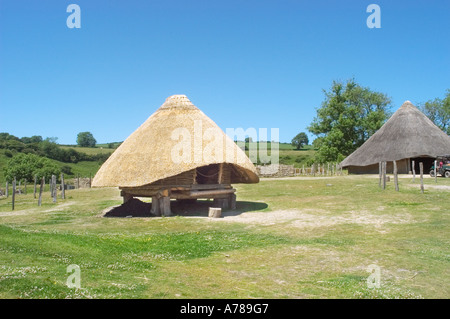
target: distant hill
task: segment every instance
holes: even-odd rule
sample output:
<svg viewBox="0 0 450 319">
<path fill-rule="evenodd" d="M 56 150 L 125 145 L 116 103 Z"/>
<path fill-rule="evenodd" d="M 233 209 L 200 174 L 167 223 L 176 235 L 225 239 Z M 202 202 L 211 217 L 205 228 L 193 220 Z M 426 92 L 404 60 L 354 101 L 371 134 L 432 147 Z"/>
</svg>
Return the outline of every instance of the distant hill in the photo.
<svg viewBox="0 0 450 319">
<path fill-rule="evenodd" d="M 80 147 L 76 145 L 60 145 L 48 140 L 43 140 L 41 136 L 36 136 L 29 138 L 18 138 L 7 133 L 0 133 L 0 183 L 3 183 L 5 179 L 3 169 L 10 158 L 16 154 L 21 153 L 31 153 L 48 158 L 61 168 L 66 177 L 69 178 L 79 175 L 83 177 L 94 176 L 103 163 L 115 150 L 122 142 L 118 142 L 99 144 L 95 147 Z M 312 146 L 306 146 L 300 150 L 296 150 L 290 143 L 279 143 L 279 164 L 293 165 L 296 167 L 309 166 L 312 164 L 315 152 Z M 259 150 L 259 142 L 245 142 L 245 151 L 248 156 L 251 149 Z M 272 142 L 267 142 L 268 153 L 270 156 L 270 151 L 272 146 Z M 256 164 L 260 164 L 259 156 Z"/>
</svg>

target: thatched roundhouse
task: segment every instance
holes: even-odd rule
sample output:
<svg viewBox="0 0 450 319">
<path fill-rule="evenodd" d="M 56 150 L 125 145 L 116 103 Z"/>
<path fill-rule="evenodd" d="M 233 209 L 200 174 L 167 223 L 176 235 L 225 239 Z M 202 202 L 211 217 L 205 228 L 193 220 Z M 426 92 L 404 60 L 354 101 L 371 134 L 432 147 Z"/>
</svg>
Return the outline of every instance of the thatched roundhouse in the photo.
<svg viewBox="0 0 450 319">
<path fill-rule="evenodd" d="M 412 169 L 412 160 L 415 164 L 415 171 L 419 171 L 419 162 L 423 162 L 425 172 L 428 172 L 436 156 L 450 153 L 450 137 L 440 129 L 426 116 L 409 101 L 405 101 L 402 105 L 380 129 L 376 132 L 360 147 L 341 162 L 341 166 L 348 169 L 348 173 L 361 174 L 371 174 L 378 173 L 379 169 L 378 162 L 387 161 L 387 172 L 392 173 L 393 168 L 392 160 L 397 162 L 398 173 L 409 173 Z"/>
<path fill-rule="evenodd" d="M 102 166 L 93 179 L 92 187 L 119 187 L 125 203 L 133 197 L 152 197 L 152 212 L 157 215 L 170 215 L 170 199 L 187 200 L 194 200 L 200 198 L 213 198 L 217 206 L 234 208 L 236 198 L 231 183 L 259 183 L 259 178 L 254 165 L 241 149 L 209 118 L 200 110 L 184 95 L 173 95 L 134 132 L 126 139 Z"/>
</svg>

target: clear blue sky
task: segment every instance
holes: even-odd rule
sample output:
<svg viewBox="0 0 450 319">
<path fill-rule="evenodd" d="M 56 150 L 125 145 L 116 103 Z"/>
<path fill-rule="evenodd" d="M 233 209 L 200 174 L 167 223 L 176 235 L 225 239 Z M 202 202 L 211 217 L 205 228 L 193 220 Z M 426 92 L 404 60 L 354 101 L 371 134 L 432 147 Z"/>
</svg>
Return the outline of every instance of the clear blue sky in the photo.
<svg viewBox="0 0 450 319">
<path fill-rule="evenodd" d="M 60 144 L 75 144 L 77 132 L 91 131 L 99 143 L 124 140 L 172 94 L 184 94 L 222 128 L 280 128 L 280 141 L 290 141 L 298 132 L 306 131 L 324 97 L 323 90 L 330 88 L 333 80 L 345 80 L 354 77 L 359 84 L 391 96 L 395 111 L 406 99 L 416 104 L 444 95 L 450 84 L 450 0 L 369 1 L 231 0 L 186 1 L 164 0 L 143 1 L 51 0 L 0 0 L 0 132 L 8 132 L 19 137 L 37 135 L 57 137 Z M 70 29 L 66 26 L 67 6 L 73 2 L 81 7 L 81 29 Z M 366 7 L 373 2 L 381 7 L 381 29 L 368 29 Z"/>
</svg>

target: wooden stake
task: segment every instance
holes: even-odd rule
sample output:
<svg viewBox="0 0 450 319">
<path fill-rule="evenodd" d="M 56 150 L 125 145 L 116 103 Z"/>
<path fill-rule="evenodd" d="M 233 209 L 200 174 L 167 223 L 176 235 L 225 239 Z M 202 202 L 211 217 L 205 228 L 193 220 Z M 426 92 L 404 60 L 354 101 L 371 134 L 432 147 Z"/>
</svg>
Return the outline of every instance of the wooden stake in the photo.
<svg viewBox="0 0 450 319">
<path fill-rule="evenodd" d="M 421 193 L 424 193 L 423 176 L 423 163 L 421 162 L 419 162 L 420 174 L 420 185 Z"/>
<path fill-rule="evenodd" d="M 437 160 L 435 160 L 434 163 L 434 173 L 435 183 L 437 183 Z"/>
<path fill-rule="evenodd" d="M 393 161 L 393 166 L 394 180 L 395 190 L 398 191 L 399 191 L 398 178 L 398 174 L 397 165 L 396 161 Z"/>
<path fill-rule="evenodd" d="M 54 175 L 52 175 L 51 183 L 52 185 L 52 195 L 53 203 L 56 203 L 56 197 L 57 193 L 56 186 L 56 176 Z"/>
<path fill-rule="evenodd" d="M 15 208 L 15 201 L 16 185 L 16 179 L 15 176 L 13 181 L 12 188 L 12 210 L 16 209 Z"/>
<path fill-rule="evenodd" d="M 34 179 L 34 199 L 36 199 L 37 184 L 37 177 L 35 174 Z"/>
<path fill-rule="evenodd" d="M 65 199 L 65 190 L 64 175 L 65 174 L 61 173 L 61 191 L 62 189 L 61 198 L 64 199 Z"/>
<path fill-rule="evenodd" d="M 42 177 L 40 185 L 39 196 L 38 202 L 38 206 L 41 206 L 42 202 L 42 195 L 45 182 L 45 178 L 43 177 Z"/>
<path fill-rule="evenodd" d="M 382 162 L 379 162 L 379 186 L 381 189 L 382 185 Z"/>
</svg>

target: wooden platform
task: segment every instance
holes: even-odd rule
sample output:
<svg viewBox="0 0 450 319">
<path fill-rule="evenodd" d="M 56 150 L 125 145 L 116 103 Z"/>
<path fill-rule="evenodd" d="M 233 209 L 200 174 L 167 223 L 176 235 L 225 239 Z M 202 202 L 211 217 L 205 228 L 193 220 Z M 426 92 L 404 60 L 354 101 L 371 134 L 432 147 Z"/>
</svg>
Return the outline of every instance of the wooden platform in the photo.
<svg viewBox="0 0 450 319">
<path fill-rule="evenodd" d="M 214 199 L 213 206 L 224 209 L 235 209 L 236 201 L 235 189 L 229 184 L 193 184 L 189 185 L 152 185 L 137 187 L 121 187 L 121 195 L 124 199 L 124 203 L 135 197 L 152 197 L 152 214 L 159 216 L 171 216 L 170 203 L 170 199 L 183 200 L 210 199 Z"/>
</svg>

